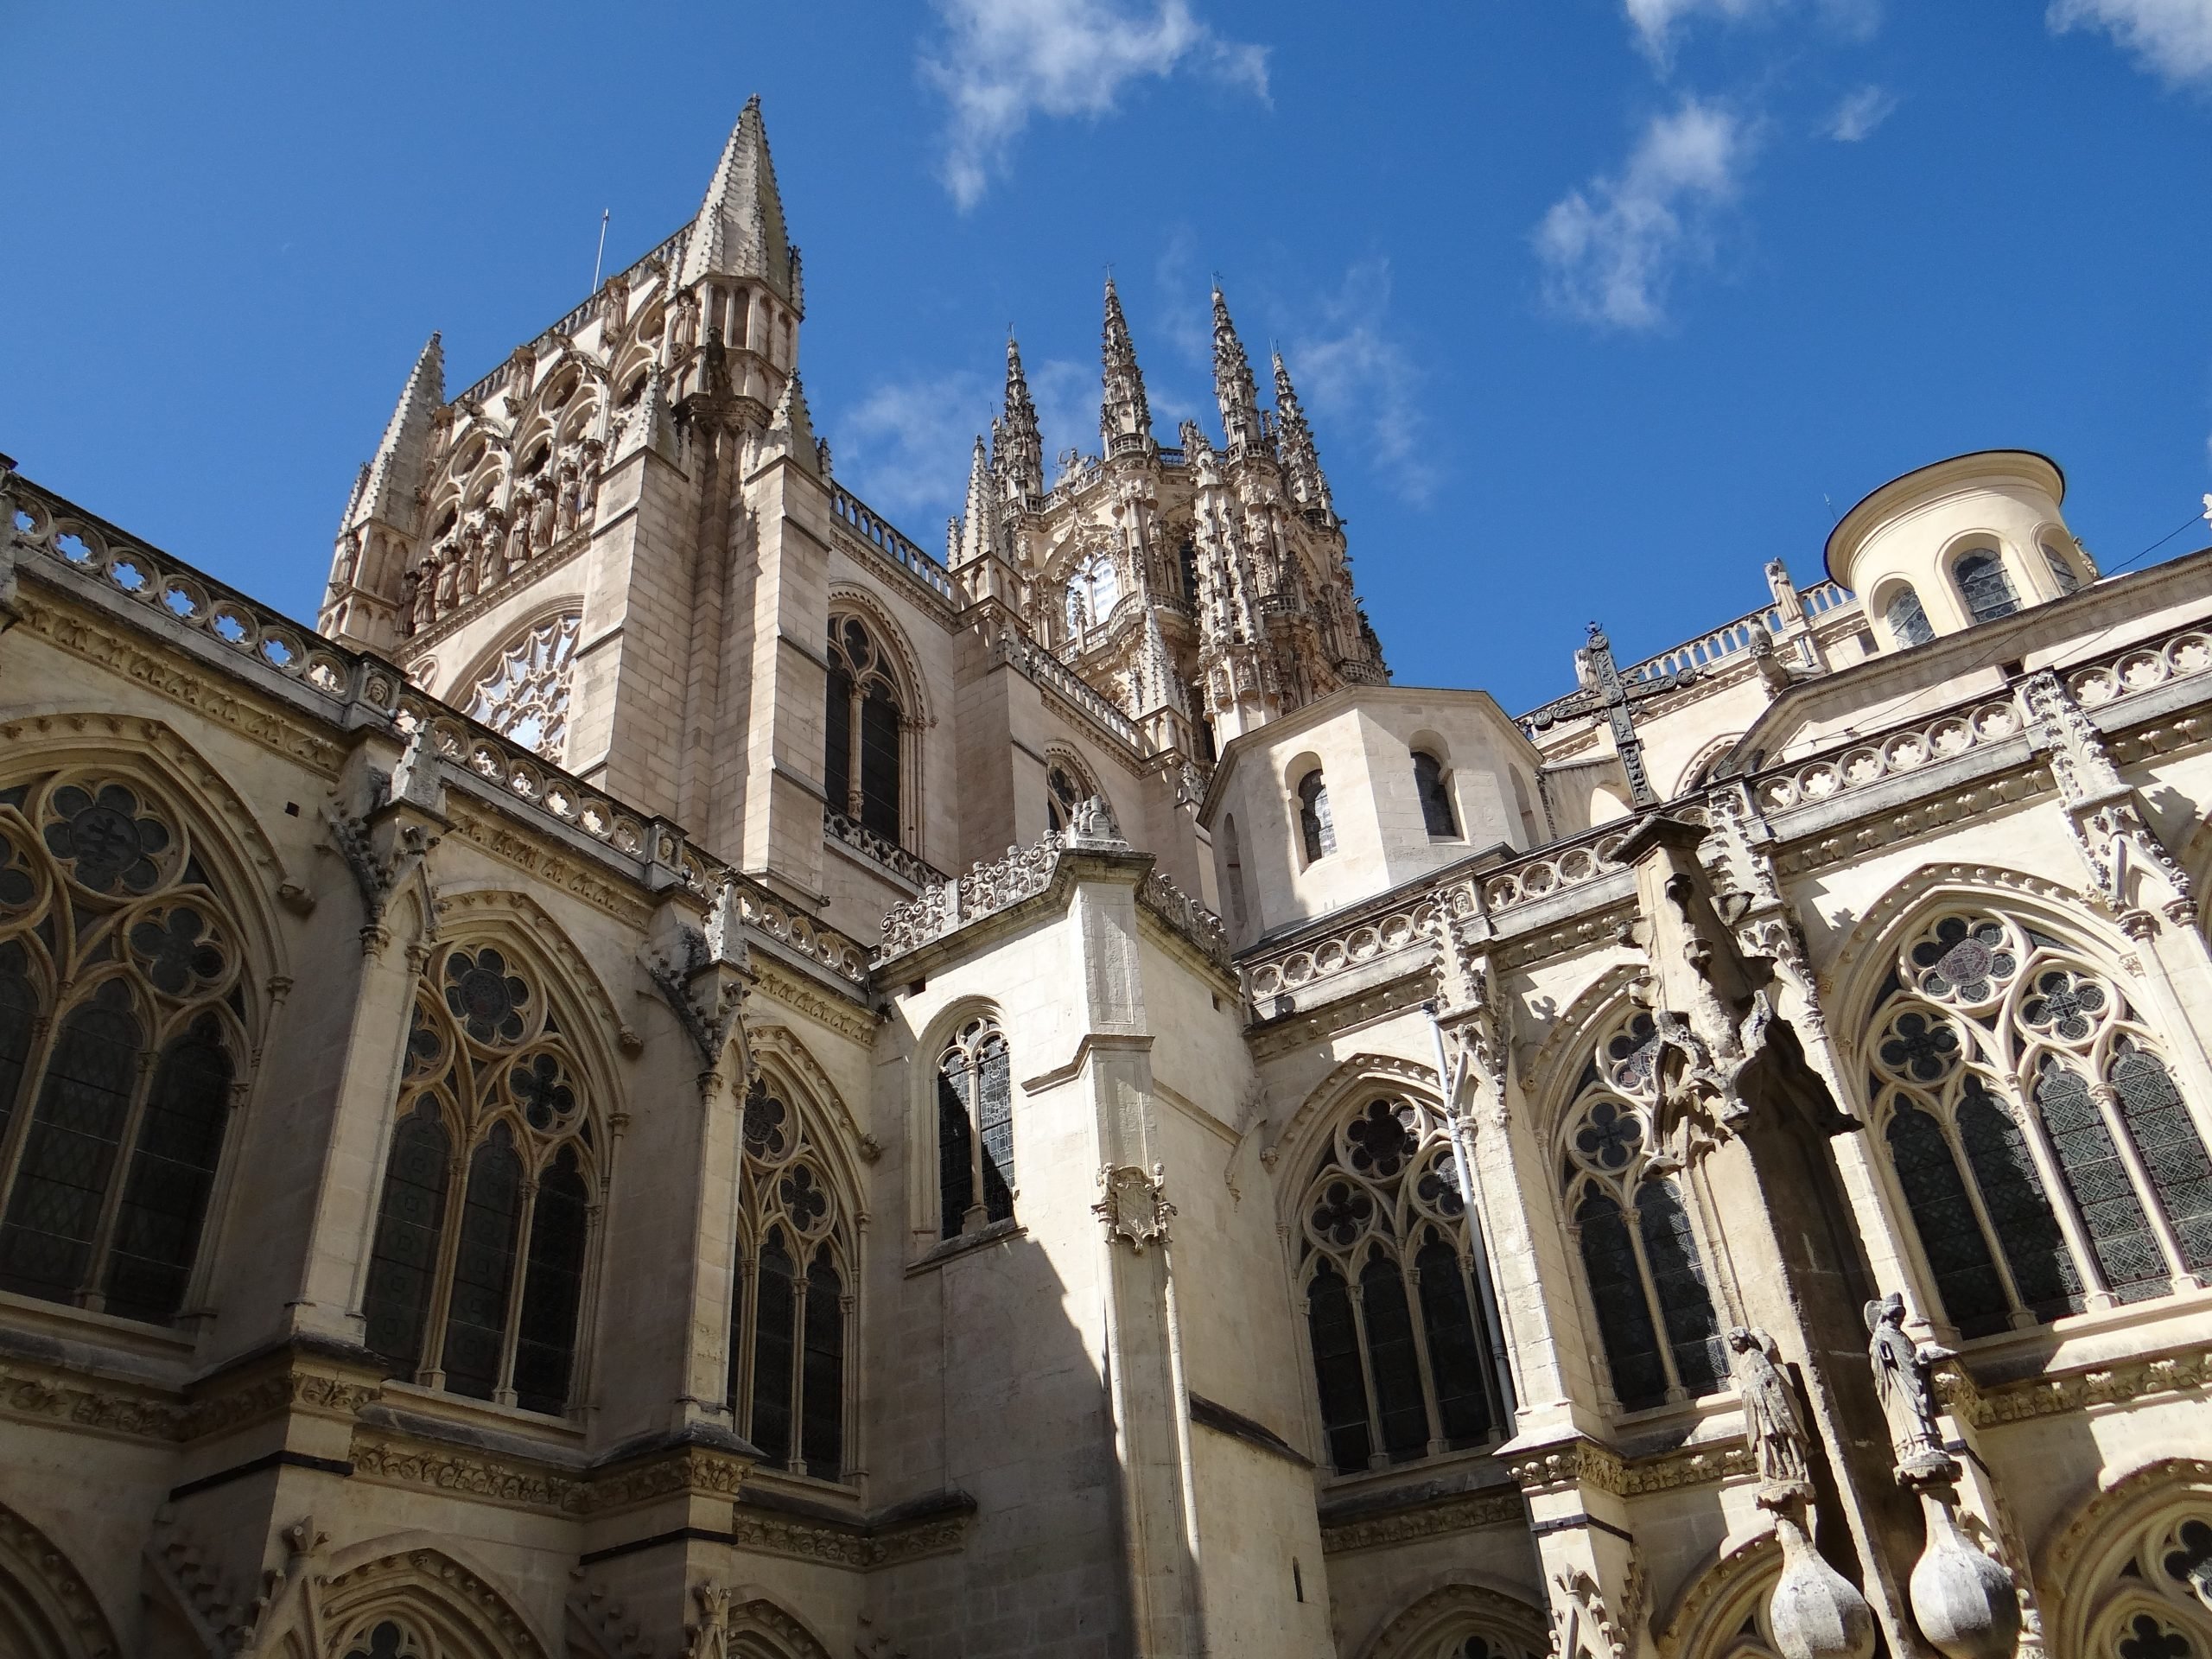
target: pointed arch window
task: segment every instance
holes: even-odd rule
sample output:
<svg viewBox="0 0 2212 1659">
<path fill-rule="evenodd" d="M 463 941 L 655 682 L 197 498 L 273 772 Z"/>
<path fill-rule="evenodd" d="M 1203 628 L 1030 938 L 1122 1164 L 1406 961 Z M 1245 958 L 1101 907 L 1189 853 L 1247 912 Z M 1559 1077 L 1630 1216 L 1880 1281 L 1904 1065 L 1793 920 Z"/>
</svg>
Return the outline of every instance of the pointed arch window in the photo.
<svg viewBox="0 0 2212 1659">
<path fill-rule="evenodd" d="M 1310 1179 L 1301 1205 L 1301 1279 L 1315 1381 L 1331 1464 L 1340 1475 L 1489 1443 L 1504 1421 L 1497 1377 L 1488 1353 L 1492 1305 L 1469 1242 L 1467 1213 L 1442 1115 L 1432 1107 L 1393 1095 L 1370 1096 L 1340 1122 Z"/>
<path fill-rule="evenodd" d="M 1433 755 L 1417 750 L 1412 757 L 1417 791 L 1421 801 L 1426 832 L 1431 839 L 1455 839 L 1459 836 L 1452 798 L 1443 766 Z"/>
<path fill-rule="evenodd" d="M 1310 864 L 1336 851 L 1337 842 L 1327 787 L 1322 770 L 1316 768 L 1306 772 L 1300 780 L 1297 790 L 1301 840 L 1306 862 Z"/>
<path fill-rule="evenodd" d="M 912 792 L 909 785 L 910 760 L 906 703 L 891 659 L 870 624 L 850 614 L 833 614 L 830 621 L 825 723 L 824 786 L 830 809 L 894 846 L 912 847 L 906 804 Z"/>
<path fill-rule="evenodd" d="M 1901 584 L 1892 592 L 1885 607 L 1885 616 L 1889 630 L 1899 646 L 1909 647 L 1927 644 L 1935 639 L 1935 632 L 1916 591 L 1908 584 Z"/>
<path fill-rule="evenodd" d="M 1102 550 L 1084 556 L 1072 570 L 1066 588 L 1066 610 L 1069 632 L 1078 642 L 1088 632 L 1103 625 L 1112 613 L 1121 594 L 1119 573 L 1113 553 Z"/>
<path fill-rule="evenodd" d="M 1046 778 L 1048 829 L 1054 832 L 1064 831 L 1073 818 L 1077 806 L 1101 792 L 1084 769 L 1072 757 L 1055 750 L 1047 753 Z"/>
<path fill-rule="evenodd" d="M 762 1077 L 748 1090 L 741 1122 L 741 1226 L 732 1306 L 728 1397 L 734 1427 L 752 1442 L 766 1464 L 830 1482 L 846 1478 L 847 1365 L 854 1240 L 849 1205 L 831 1189 L 808 1114 L 794 1109 L 786 1090 Z"/>
<path fill-rule="evenodd" d="M 464 713 L 556 764 L 563 760 L 568 734 L 575 652 L 580 633 L 581 614 L 568 613 L 531 626 L 503 647 L 491 666 L 468 687 Z"/>
<path fill-rule="evenodd" d="M 1727 1375 L 1720 1333 L 1697 1235 L 1675 1182 L 1653 1162 L 1657 1033 L 1649 1013 L 1635 1012 L 1615 1021 L 1597 1045 L 1566 1122 L 1560 1154 L 1569 1228 L 1580 1253 L 1590 1303 L 1617 1399 L 1631 1411 L 1720 1391 Z"/>
<path fill-rule="evenodd" d="M 503 944 L 463 940 L 440 948 L 418 982 L 363 1295 L 366 1343 L 393 1374 L 467 1395 L 556 1415 L 568 1409 L 576 1389 L 579 1332 L 599 1206 L 599 1149 L 585 1076 L 540 977 Z"/>
<path fill-rule="evenodd" d="M 169 1322 L 187 1309 L 235 1101 L 242 1095 L 249 1000 L 238 930 L 181 817 L 137 782 L 64 772 L 0 791 L 0 1288 L 149 1322 Z"/>
<path fill-rule="evenodd" d="M 1952 567 L 1954 580 L 1974 623 L 1982 623 L 2012 614 L 2019 608 L 2018 601 L 2000 556 L 1994 549 L 1977 549 L 1961 556 Z"/>
<path fill-rule="evenodd" d="M 967 1022 L 941 1054 L 938 1072 L 940 1233 L 947 1239 L 1013 1217 L 1016 1188 L 1010 1051 L 995 1019 L 982 1015 Z"/>
<path fill-rule="evenodd" d="M 1866 1051 L 1872 1111 L 1946 1319 L 1966 1338 L 2052 1319 L 2102 1300 L 2126 1303 L 2159 1296 L 2212 1267 L 2212 1160 L 2150 1027 L 2096 953 L 2079 950 L 2001 910 L 1956 909 L 1936 917 L 1906 940 L 1871 1020 Z"/>
</svg>

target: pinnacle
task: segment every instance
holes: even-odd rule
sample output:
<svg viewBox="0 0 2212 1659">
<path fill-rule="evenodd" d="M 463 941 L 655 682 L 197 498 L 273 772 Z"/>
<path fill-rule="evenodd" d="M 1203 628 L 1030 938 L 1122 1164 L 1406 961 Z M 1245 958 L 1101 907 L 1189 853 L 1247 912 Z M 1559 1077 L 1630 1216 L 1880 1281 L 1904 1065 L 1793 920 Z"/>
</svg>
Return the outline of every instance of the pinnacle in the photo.
<svg viewBox="0 0 2212 1659">
<path fill-rule="evenodd" d="M 748 99 L 728 137 L 686 245 L 679 281 L 684 285 L 715 274 L 760 279 L 797 309 L 795 253 L 789 244 L 758 94 Z"/>
<path fill-rule="evenodd" d="M 411 524 L 428 450 L 429 428 L 437 411 L 444 406 L 442 346 L 440 333 L 431 334 L 415 362 L 364 480 L 360 483 L 350 518 L 369 517 L 395 524 Z"/>
</svg>

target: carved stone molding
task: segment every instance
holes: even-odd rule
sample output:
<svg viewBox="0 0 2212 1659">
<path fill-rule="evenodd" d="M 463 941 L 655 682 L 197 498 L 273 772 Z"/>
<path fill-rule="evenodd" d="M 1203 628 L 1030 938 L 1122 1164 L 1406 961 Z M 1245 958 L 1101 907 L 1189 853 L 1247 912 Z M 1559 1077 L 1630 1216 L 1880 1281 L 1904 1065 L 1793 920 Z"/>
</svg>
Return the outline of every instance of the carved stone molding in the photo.
<svg viewBox="0 0 2212 1659">
<path fill-rule="evenodd" d="M 495 818 L 476 813 L 462 804 L 465 798 L 456 792 L 448 796 L 452 835 L 554 888 L 582 899 L 640 931 L 651 923 L 652 910 L 624 884 L 603 877 Z"/>
<path fill-rule="evenodd" d="M 1751 1454 L 1738 1440 L 1678 1447 L 1652 1457 L 1628 1461 L 1609 1448 L 1585 1440 L 1510 1465 L 1508 1471 L 1523 1491 L 1536 1492 L 1575 1484 L 1590 1486 L 1619 1497 L 1632 1497 L 1756 1475 L 1758 1471 Z"/>
<path fill-rule="evenodd" d="M 71 612 L 22 594 L 16 601 L 22 626 L 64 651 L 223 725 L 285 759 L 297 761 L 334 780 L 344 760 L 340 746 L 308 727 L 236 693 L 237 682 L 188 667 L 176 654 L 149 646 Z"/>
<path fill-rule="evenodd" d="M 581 1515 L 590 1507 L 588 1482 L 486 1454 L 474 1454 L 386 1436 L 368 1430 L 357 1430 L 348 1450 L 355 1476 L 391 1484 L 424 1488 L 517 1507 Z"/>
<path fill-rule="evenodd" d="M 741 1503 L 734 1512 L 732 1541 L 742 1550 L 868 1571 L 899 1565 L 925 1557 L 956 1553 L 963 1547 L 971 1516 L 966 1512 L 933 1516 L 908 1524 L 879 1527 L 798 1517 L 755 1510 Z"/>
<path fill-rule="evenodd" d="M 25 1593 L 58 1616 L 75 1639 L 72 1650 L 88 1659 L 122 1659 L 123 1652 L 92 1589 L 76 1567 L 36 1526 L 4 1503 L 0 1503 L 0 1563 L 11 1560 L 20 1567 Z"/>
<path fill-rule="evenodd" d="M 1785 877 L 1804 874 L 1866 856 L 1883 848 L 1910 841 L 1980 819 L 2051 792 L 2055 785 L 2048 766 L 2037 766 L 1874 813 L 1860 822 L 1792 844 L 1775 859 L 1777 873 Z"/>
<path fill-rule="evenodd" d="M 323 1624 L 343 1631 L 353 1620 L 408 1586 L 416 1586 L 456 1609 L 499 1643 L 499 1650 L 517 1659 L 550 1659 L 534 1631 L 505 1597 L 467 1568 L 435 1548 L 422 1548 L 382 1558 L 324 1578 L 319 1584 Z"/>
<path fill-rule="evenodd" d="M 1527 1503 L 1517 1488 L 1472 1493 L 1383 1513 L 1322 1521 L 1322 1548 L 1329 1554 L 1399 1544 L 1481 1529 L 1505 1526 L 1526 1529 Z"/>
<path fill-rule="evenodd" d="M 1944 1407 L 1975 1427 L 1986 1427 L 2075 1412 L 2093 1407 L 2133 1404 L 2152 1396 L 2203 1391 L 2212 1387 L 2212 1351 L 2200 1349 L 2152 1357 L 2108 1367 L 2088 1368 L 2050 1376 L 2034 1376 L 1987 1387 L 1979 1386 L 1955 1358 L 1943 1364 L 1934 1374 L 1938 1395 Z"/>
<path fill-rule="evenodd" d="M 0 1411 L 14 1416 L 58 1423 L 135 1438 L 168 1441 L 184 1438 L 185 1410 L 178 1404 L 108 1388 L 60 1370 L 17 1362 L 0 1365 Z"/>
<path fill-rule="evenodd" d="M 780 972 L 762 957 L 755 956 L 756 992 L 822 1024 L 837 1034 L 861 1046 L 874 1044 L 875 1020 L 864 1006 L 846 998 L 830 995 Z"/>
<path fill-rule="evenodd" d="M 272 1372 L 267 1372 L 194 1400 L 183 1414 L 179 1439 L 197 1440 L 273 1416 L 294 1413 L 348 1420 L 379 1396 L 382 1389 L 374 1382 L 289 1365 Z"/>
<path fill-rule="evenodd" d="M 1175 1206 L 1164 1197 L 1164 1168 L 1156 1163 L 1149 1172 L 1135 1166 L 1103 1166 L 1096 1173 L 1102 1197 L 1092 1207 L 1110 1240 L 1119 1238 L 1141 1255 L 1151 1243 L 1166 1244 Z"/>
</svg>

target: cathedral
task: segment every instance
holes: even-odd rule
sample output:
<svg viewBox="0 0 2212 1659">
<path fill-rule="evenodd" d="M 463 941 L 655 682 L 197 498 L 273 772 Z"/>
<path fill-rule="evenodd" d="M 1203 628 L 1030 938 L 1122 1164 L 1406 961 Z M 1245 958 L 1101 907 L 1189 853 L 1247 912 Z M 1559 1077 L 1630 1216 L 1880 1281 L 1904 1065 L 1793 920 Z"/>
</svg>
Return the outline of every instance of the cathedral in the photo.
<svg viewBox="0 0 2212 1659">
<path fill-rule="evenodd" d="M 799 374 L 806 293 L 757 102 L 745 107 L 690 222 L 457 391 L 432 334 L 348 495 L 316 624 L 291 620 L 0 463 L 0 1647 L 22 1659 L 2212 1659 L 2212 550 L 2107 575 L 2068 530 L 2059 466 L 2018 448 L 1937 460 L 1858 502 L 1820 549 L 1745 582 L 1748 611 L 1648 661 L 1622 662 L 1594 624 L 1549 703 L 1514 713 L 1481 690 L 1393 683 L 1289 361 L 1253 364 L 1218 289 L 1211 301 L 1217 423 L 1160 432 L 1120 298 L 1105 287 L 1098 449 L 1047 460 L 1018 346 L 941 550 L 911 538 L 839 483 Z"/>
</svg>

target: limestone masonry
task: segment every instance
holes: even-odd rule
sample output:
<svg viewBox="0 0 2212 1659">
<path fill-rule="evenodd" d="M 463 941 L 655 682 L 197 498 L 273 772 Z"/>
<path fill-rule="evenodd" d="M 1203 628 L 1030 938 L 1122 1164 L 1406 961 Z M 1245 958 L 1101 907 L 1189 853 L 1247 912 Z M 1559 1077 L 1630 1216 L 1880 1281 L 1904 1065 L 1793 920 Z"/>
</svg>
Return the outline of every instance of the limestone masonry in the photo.
<svg viewBox="0 0 2212 1659">
<path fill-rule="evenodd" d="M 2066 527 L 2059 467 L 2015 449 L 1946 459 L 1884 486 L 1839 523 L 1812 586 L 1770 562 L 1758 607 L 1656 659 L 1624 664 L 1594 625 L 1562 696 L 1516 716 L 1480 690 L 1392 684 L 1289 363 L 1255 366 L 1212 295 L 1217 428 L 1160 441 L 1119 298 L 1105 289 L 1099 454 L 1046 458 L 1018 348 L 939 557 L 841 486 L 800 385 L 804 289 L 756 102 L 738 120 L 696 219 L 456 396 L 432 335 L 349 497 L 312 632 L 0 465 L 0 1655 L 317 1659 L 992 1659 L 995 1656 L 1401 1659 L 2212 1658 L 2212 961 L 2196 888 L 2212 879 L 2212 551 L 2105 576 Z"/>
</svg>

